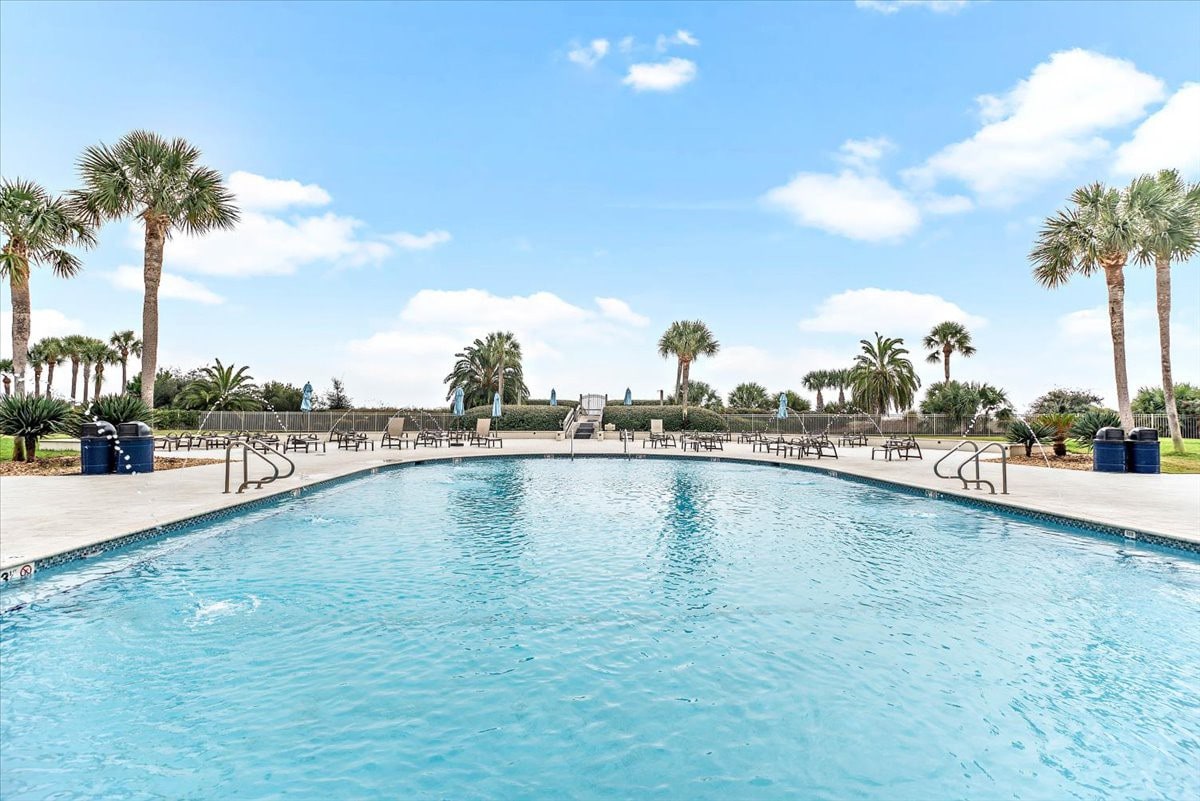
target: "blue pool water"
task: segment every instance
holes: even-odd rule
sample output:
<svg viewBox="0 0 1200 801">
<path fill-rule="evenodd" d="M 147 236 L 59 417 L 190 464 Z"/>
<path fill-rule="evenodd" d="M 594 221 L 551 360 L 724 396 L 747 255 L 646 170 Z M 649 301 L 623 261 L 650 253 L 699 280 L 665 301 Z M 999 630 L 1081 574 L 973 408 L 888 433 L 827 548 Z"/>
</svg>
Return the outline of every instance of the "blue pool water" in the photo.
<svg viewBox="0 0 1200 801">
<path fill-rule="evenodd" d="M 35 595 L 30 604 L 0 616 L 0 798 L 16 799 L 437 799 L 784 799 L 989 799 L 1196 798 L 1200 788 L 1200 563 L 1180 554 L 1128 545 L 806 472 L 703 462 L 591 460 L 502 460 L 393 470 L 51 574 L 4 593 L 5 608 Z"/>
</svg>

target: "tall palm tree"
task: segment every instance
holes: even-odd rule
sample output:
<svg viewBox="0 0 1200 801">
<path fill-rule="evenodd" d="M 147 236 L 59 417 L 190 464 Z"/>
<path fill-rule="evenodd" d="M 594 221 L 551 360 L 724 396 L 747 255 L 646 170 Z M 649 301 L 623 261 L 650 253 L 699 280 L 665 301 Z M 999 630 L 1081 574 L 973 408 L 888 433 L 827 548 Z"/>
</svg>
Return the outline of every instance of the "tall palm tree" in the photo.
<svg viewBox="0 0 1200 801">
<path fill-rule="evenodd" d="M 83 188 L 72 193 L 73 203 L 93 224 L 136 216 L 144 227 L 144 291 L 141 372 L 143 401 L 152 408 L 157 361 L 159 319 L 158 306 L 165 242 L 177 229 L 193 235 L 234 227 L 239 218 L 238 210 L 218 171 L 199 165 L 200 151 L 181 137 L 169 141 L 156 133 L 138 130 L 125 135 L 112 147 L 102 144 L 86 148 L 78 162 Z"/>
<path fill-rule="evenodd" d="M 927 362 L 933 364 L 942 361 L 944 368 L 944 382 L 950 383 L 950 356 L 956 352 L 966 358 L 976 354 L 976 349 L 973 345 L 971 335 L 967 328 L 959 322 L 945 321 L 934 326 L 924 338 L 922 344 L 925 349 L 930 351 L 925 358 Z"/>
<path fill-rule="evenodd" d="M 62 339 L 51 337 L 40 341 L 44 364 L 46 368 L 46 397 L 53 397 L 52 389 L 55 367 L 62 363 L 66 358 Z"/>
<path fill-rule="evenodd" d="M 32 366 L 34 377 L 34 389 L 33 393 L 36 397 L 41 395 L 41 380 L 44 369 L 46 354 L 42 340 L 31 345 L 27 353 L 27 364 Z"/>
<path fill-rule="evenodd" d="M 107 343 L 104 343 L 104 349 L 97 349 L 93 355 L 95 372 L 94 377 L 93 401 L 97 400 L 100 396 L 104 378 L 104 369 L 106 365 L 118 363 L 120 359 L 119 354 L 114 348 L 110 347 Z"/>
<path fill-rule="evenodd" d="M 31 267 L 37 265 L 49 266 L 55 276 L 66 278 L 74 276 L 82 267 L 81 260 L 65 248 L 76 246 L 90 247 L 95 244 L 93 228 L 79 218 L 66 200 L 55 197 L 37 183 L 21 179 L 0 179 L 0 236 L 3 240 L 3 249 L 0 253 L 0 276 L 9 278 L 13 316 L 12 323 L 13 374 L 16 394 L 24 394 L 30 331 L 31 307 L 29 280 Z"/>
<path fill-rule="evenodd" d="M 763 385 L 754 382 L 740 383 L 731 391 L 728 397 L 729 406 L 737 408 L 764 409 L 771 407 L 772 402 L 767 390 Z"/>
<path fill-rule="evenodd" d="M 1168 419 L 1168 427 L 1175 451 L 1182 454 L 1184 447 L 1172 373 L 1170 331 L 1171 291 L 1171 261 L 1187 261 L 1200 250 L 1200 184 L 1186 185 L 1177 170 L 1162 170 L 1156 175 L 1135 179 L 1129 190 L 1132 202 L 1142 217 L 1142 238 L 1138 244 L 1136 258 L 1140 264 L 1153 264 L 1155 273 L 1161 368 L 1165 411 Z"/>
<path fill-rule="evenodd" d="M 87 345 L 89 337 L 81 335 L 68 335 L 61 340 L 64 357 L 70 360 L 72 369 L 71 376 L 71 400 L 74 404 L 76 397 L 79 371 L 83 358 L 83 352 Z"/>
<path fill-rule="evenodd" d="M 915 372 L 911 361 L 907 358 L 908 350 L 903 347 L 904 341 L 899 338 L 884 338 L 875 331 L 875 341 L 861 340 L 861 352 L 855 359 L 854 365 L 850 371 L 850 381 L 855 404 L 862 408 L 871 409 L 882 415 L 886 414 L 889 407 L 893 406 L 900 411 L 911 407 L 921 383 Z"/>
<path fill-rule="evenodd" d="M 107 344 L 102 340 L 91 337 L 84 337 L 80 347 L 79 354 L 83 369 L 82 386 L 82 404 L 86 407 L 89 402 L 89 395 L 91 376 L 93 367 L 102 362 L 107 357 L 109 349 Z"/>
<path fill-rule="evenodd" d="M 518 403 L 528 395 L 528 389 L 524 382 L 521 349 L 519 344 L 509 332 L 495 332 L 483 338 L 478 338 L 455 355 L 456 361 L 451 373 L 443 380 L 448 386 L 447 401 L 453 396 L 455 389 L 462 388 L 464 392 L 464 402 L 469 406 L 481 406 L 491 402 L 493 392 L 499 393 L 503 403 Z"/>
<path fill-rule="evenodd" d="M 850 368 L 841 368 L 832 371 L 832 386 L 838 390 L 838 406 L 844 408 L 846 402 L 845 397 L 845 391 L 850 388 Z"/>
<path fill-rule="evenodd" d="M 114 331 L 109 340 L 109 345 L 118 353 L 118 360 L 121 366 L 121 386 L 120 393 L 124 394 L 127 390 L 128 383 L 127 372 L 127 363 L 131 355 L 140 357 L 142 353 L 142 343 L 132 330 Z"/>
<path fill-rule="evenodd" d="M 1121 423 L 1127 430 L 1133 427 L 1127 372 L 1124 312 L 1125 280 L 1123 272 L 1131 251 L 1138 245 L 1141 233 L 1138 213 L 1131 204 L 1128 190 L 1118 190 L 1098 182 L 1076 189 L 1072 194 L 1070 207 L 1045 220 L 1030 255 L 1035 280 L 1047 288 L 1058 288 L 1076 274 L 1086 277 L 1102 270 L 1106 281 L 1117 400 Z"/>
<path fill-rule="evenodd" d="M 5 358 L 0 360 L 0 380 L 2 380 L 4 390 L 4 396 L 11 396 L 12 381 L 13 363 L 12 359 Z"/>
<path fill-rule="evenodd" d="M 690 368 L 692 363 L 701 356 L 713 356 L 719 351 L 720 345 L 706 324 L 698 319 L 693 321 L 677 321 L 670 324 L 660 339 L 658 345 L 658 354 L 664 358 L 674 355 L 678 361 L 679 384 L 677 398 L 682 398 L 683 415 L 686 419 L 688 409 Z"/>
<path fill-rule="evenodd" d="M 214 365 L 201 368 L 199 377 L 188 384 L 176 398 L 176 402 L 181 408 L 205 410 L 253 411 L 261 408 L 259 391 L 248 371 L 248 366 L 223 365 L 219 359 L 214 359 Z"/>
<path fill-rule="evenodd" d="M 801 380 L 803 386 L 808 390 L 816 393 L 816 404 L 815 411 L 819 413 L 823 412 L 825 404 L 823 394 L 824 389 L 834 386 L 834 378 L 831 371 L 825 370 L 815 370 L 807 373 Z"/>
</svg>

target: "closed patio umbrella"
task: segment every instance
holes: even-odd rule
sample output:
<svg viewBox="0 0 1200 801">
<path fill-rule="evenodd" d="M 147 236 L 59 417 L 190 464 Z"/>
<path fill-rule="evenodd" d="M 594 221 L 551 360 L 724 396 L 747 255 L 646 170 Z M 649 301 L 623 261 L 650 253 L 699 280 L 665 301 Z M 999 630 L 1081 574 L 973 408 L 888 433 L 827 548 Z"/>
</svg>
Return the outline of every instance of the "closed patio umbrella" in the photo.
<svg viewBox="0 0 1200 801">
<path fill-rule="evenodd" d="M 779 402 L 776 415 L 777 421 L 777 435 L 779 434 L 780 425 L 778 421 L 781 420 L 787 419 L 788 415 L 787 397 L 786 393 L 781 393 L 779 397 Z"/>
<path fill-rule="evenodd" d="M 502 414 L 502 406 L 500 397 L 498 393 L 495 392 L 491 412 L 491 417 L 496 418 L 500 417 Z"/>
<path fill-rule="evenodd" d="M 556 391 L 552 388 L 550 395 L 550 406 L 558 406 L 557 400 Z"/>
<path fill-rule="evenodd" d="M 632 406 L 632 398 L 631 389 L 627 388 L 625 392 L 623 404 L 626 406 Z"/>
<path fill-rule="evenodd" d="M 299 409 L 303 412 L 311 412 L 312 408 L 312 402 L 313 388 L 310 382 L 306 382 L 303 388 L 302 401 Z"/>
<path fill-rule="evenodd" d="M 464 407 L 464 390 L 460 387 L 455 389 L 453 399 L 452 414 L 457 418 L 462 418 L 465 412 Z"/>
</svg>

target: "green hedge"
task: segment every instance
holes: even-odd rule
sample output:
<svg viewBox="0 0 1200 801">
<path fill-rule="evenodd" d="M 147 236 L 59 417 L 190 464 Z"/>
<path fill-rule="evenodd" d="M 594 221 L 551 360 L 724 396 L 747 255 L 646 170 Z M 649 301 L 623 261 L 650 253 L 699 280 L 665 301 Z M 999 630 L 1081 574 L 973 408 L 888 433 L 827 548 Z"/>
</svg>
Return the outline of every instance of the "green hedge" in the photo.
<svg viewBox="0 0 1200 801">
<path fill-rule="evenodd" d="M 198 427 L 201 415 L 198 411 L 169 408 L 158 408 L 153 411 L 153 425 L 159 429 L 194 429 Z"/>
<path fill-rule="evenodd" d="M 649 431 L 651 419 L 662 419 L 664 430 L 669 431 L 691 430 L 696 431 L 727 431 L 725 419 L 721 415 L 702 408 L 689 407 L 686 426 L 683 417 L 682 406 L 627 407 L 623 406 L 607 406 L 604 411 L 603 424 L 613 424 L 617 429 L 637 431 Z"/>
<path fill-rule="evenodd" d="M 662 401 L 655 399 L 633 399 L 631 406 L 651 406 L 663 408 L 667 408 Z M 624 406 L 623 395 L 622 396 L 606 400 L 606 407 L 620 406 Z"/>
<path fill-rule="evenodd" d="M 556 406 L 542 405 L 504 405 L 502 417 L 493 419 L 492 430 L 497 431 L 560 431 L 566 416 L 571 412 L 571 407 L 560 405 Z M 491 405 L 470 408 L 466 410 L 462 422 L 463 426 L 469 430 L 474 430 L 478 419 L 491 417 Z"/>
</svg>

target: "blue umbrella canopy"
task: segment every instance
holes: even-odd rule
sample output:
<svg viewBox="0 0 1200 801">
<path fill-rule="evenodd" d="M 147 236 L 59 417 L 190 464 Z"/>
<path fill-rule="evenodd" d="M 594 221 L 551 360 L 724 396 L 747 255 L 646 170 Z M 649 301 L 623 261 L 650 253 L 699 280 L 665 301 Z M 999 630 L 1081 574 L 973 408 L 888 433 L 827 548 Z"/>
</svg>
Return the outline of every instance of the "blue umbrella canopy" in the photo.
<svg viewBox="0 0 1200 801">
<path fill-rule="evenodd" d="M 494 417 L 500 417 L 502 413 L 502 406 L 500 397 L 498 393 L 495 393 L 492 405 L 491 416 Z"/>
<path fill-rule="evenodd" d="M 303 389 L 302 399 L 300 409 L 304 412 L 310 412 L 312 409 L 312 402 L 313 388 L 310 382 L 306 382 Z"/>
<path fill-rule="evenodd" d="M 627 406 L 632 406 L 632 396 L 630 388 L 627 388 L 625 392 L 623 404 Z"/>
<path fill-rule="evenodd" d="M 557 406 L 557 400 L 556 391 L 552 388 L 550 395 L 550 406 Z"/>
<path fill-rule="evenodd" d="M 788 416 L 787 395 L 785 393 L 781 393 L 779 397 L 779 403 L 777 413 L 776 415 L 778 419 L 786 419 Z"/>
<path fill-rule="evenodd" d="M 463 416 L 465 412 L 464 407 L 464 390 L 460 387 L 455 389 L 453 400 L 453 407 L 452 411 L 453 415 L 459 417 Z"/>
</svg>

